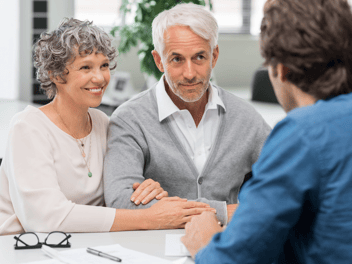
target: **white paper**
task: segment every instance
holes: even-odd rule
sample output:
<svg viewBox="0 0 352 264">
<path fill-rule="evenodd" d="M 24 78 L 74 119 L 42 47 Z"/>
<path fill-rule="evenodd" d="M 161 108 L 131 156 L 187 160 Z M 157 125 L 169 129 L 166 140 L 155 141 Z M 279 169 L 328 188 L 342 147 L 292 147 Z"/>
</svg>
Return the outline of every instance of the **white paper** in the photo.
<svg viewBox="0 0 352 264">
<path fill-rule="evenodd" d="M 41 247 L 42 252 L 53 259 L 57 260 L 62 263 L 69 264 L 79 264 L 79 263 L 69 258 L 68 258 L 61 253 L 61 252 L 50 247 L 45 245 L 42 245 L 42 249 Z"/>
<path fill-rule="evenodd" d="M 120 263 L 127 264 L 172 264 L 172 262 L 167 260 L 156 257 L 143 253 L 133 250 L 127 249 L 117 244 L 108 246 L 91 247 L 93 248 L 114 256 L 119 257 L 123 261 Z M 60 251 L 62 255 L 78 263 L 87 264 L 97 264 L 95 263 L 104 264 L 110 264 L 114 263 L 114 261 L 88 253 L 87 252 L 85 247 L 81 249 L 75 249 Z M 62 264 L 61 262 L 51 259 L 46 260 L 27 263 L 28 264 Z"/>
<path fill-rule="evenodd" d="M 183 235 L 184 237 L 184 234 L 166 234 L 165 245 L 165 256 L 191 256 L 188 250 L 187 249 L 180 240 Z"/>
<path fill-rule="evenodd" d="M 183 257 L 185 258 L 181 258 L 177 260 L 173 261 L 173 264 L 185 264 L 188 259 L 188 257 Z"/>
</svg>

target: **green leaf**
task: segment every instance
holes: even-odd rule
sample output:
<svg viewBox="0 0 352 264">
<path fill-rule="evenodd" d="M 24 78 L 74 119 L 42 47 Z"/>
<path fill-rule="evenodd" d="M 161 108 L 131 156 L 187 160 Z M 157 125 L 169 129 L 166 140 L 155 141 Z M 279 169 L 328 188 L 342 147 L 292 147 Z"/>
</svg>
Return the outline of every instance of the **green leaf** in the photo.
<svg viewBox="0 0 352 264">
<path fill-rule="evenodd" d="M 213 7 L 212 0 L 208 0 L 209 2 L 209 6 L 210 10 L 213 10 Z"/>
<path fill-rule="evenodd" d="M 136 22 L 142 22 L 143 20 L 143 16 L 142 9 L 139 7 L 136 11 L 135 23 Z"/>
<path fill-rule="evenodd" d="M 119 26 L 116 26 L 112 28 L 110 32 L 110 33 L 114 38 L 115 36 L 115 32 L 117 32 L 121 29 L 120 28 Z"/>
</svg>

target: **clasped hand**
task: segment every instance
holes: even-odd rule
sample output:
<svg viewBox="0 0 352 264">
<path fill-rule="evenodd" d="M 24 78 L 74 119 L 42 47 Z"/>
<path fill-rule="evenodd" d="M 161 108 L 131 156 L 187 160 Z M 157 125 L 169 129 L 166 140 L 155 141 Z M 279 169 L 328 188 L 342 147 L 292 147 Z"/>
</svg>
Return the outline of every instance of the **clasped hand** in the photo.
<svg viewBox="0 0 352 264">
<path fill-rule="evenodd" d="M 131 201 L 138 205 L 142 203 L 142 204 L 146 204 L 148 203 L 155 198 L 155 199 L 159 200 L 163 198 L 164 197 L 168 197 L 168 192 L 163 189 L 158 182 L 155 181 L 151 179 L 147 179 L 141 183 L 137 182 L 133 184 L 132 188 L 136 191 L 134 191 L 131 197 Z"/>
<path fill-rule="evenodd" d="M 134 192 L 131 197 L 131 201 L 135 203 L 136 205 L 149 203 L 152 199 L 162 200 L 149 208 L 147 212 L 151 213 L 153 221 L 151 224 L 150 229 L 184 228 L 185 224 L 191 220 L 193 216 L 200 215 L 202 212 L 209 211 L 216 213 L 215 209 L 204 203 L 191 201 L 177 197 L 168 197 L 168 192 L 163 189 L 158 182 L 151 179 L 148 179 L 141 183 L 136 182 L 133 185 Z"/>
<path fill-rule="evenodd" d="M 210 211 L 214 214 L 217 211 L 213 208 L 212 208 L 207 204 L 200 202 L 191 201 L 187 201 L 187 199 L 183 199 L 178 197 L 167 197 L 156 203 L 146 210 L 147 214 L 150 214 L 151 217 L 147 219 L 152 219 L 151 228 L 149 229 L 165 229 L 184 228 L 186 224 L 191 221 L 193 217 L 197 216 L 206 211 Z"/>
</svg>

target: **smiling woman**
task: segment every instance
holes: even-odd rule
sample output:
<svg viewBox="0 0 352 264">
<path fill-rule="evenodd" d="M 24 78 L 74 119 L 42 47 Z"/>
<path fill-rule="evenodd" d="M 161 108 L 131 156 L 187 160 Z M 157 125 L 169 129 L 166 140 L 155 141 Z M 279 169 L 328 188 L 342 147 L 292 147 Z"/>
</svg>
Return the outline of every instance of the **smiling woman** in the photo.
<svg viewBox="0 0 352 264">
<path fill-rule="evenodd" d="M 52 102 L 38 109 L 30 106 L 15 116 L 12 121 L 5 156 L 2 163 L 0 174 L 0 235 L 26 231 L 39 232 L 61 231 L 70 232 L 101 232 L 140 229 L 173 228 L 184 226 L 187 216 L 209 209 L 206 204 L 191 202 L 178 198 L 166 198 L 146 210 L 119 210 L 104 207 L 102 174 L 104 157 L 106 149 L 106 141 L 108 118 L 103 112 L 92 108 L 100 104 L 104 92 L 110 80 L 110 70 L 115 67 L 114 60 L 117 54 L 108 35 L 90 22 L 73 19 L 65 19 L 54 32 L 42 34 L 35 46 L 34 55 L 37 77 L 49 98 L 54 98 Z M 153 198 L 160 199 L 168 195 L 156 182 L 151 180 L 133 185 L 139 195 L 134 195 L 146 204 Z"/>
</svg>

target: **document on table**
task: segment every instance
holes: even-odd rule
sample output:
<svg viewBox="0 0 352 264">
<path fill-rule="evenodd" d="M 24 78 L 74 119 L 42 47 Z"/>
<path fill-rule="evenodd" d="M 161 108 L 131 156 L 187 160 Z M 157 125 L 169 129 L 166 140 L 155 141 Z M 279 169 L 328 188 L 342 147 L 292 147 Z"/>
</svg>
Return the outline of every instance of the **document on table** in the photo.
<svg viewBox="0 0 352 264">
<path fill-rule="evenodd" d="M 166 234 L 165 245 L 165 256 L 191 256 L 189 252 L 180 239 L 185 234 Z"/>
<path fill-rule="evenodd" d="M 116 245 L 92 247 L 103 252 L 121 258 L 123 264 L 137 264 L 141 263 L 146 264 L 172 264 L 172 262 L 167 260 L 156 257 L 143 253 L 133 250 L 128 249 L 123 247 L 118 244 L 114 244 Z M 75 249 L 60 251 L 61 255 L 68 259 L 72 260 L 78 263 L 91 264 L 95 263 L 103 264 L 107 264 L 118 263 L 111 260 L 101 257 L 97 256 L 87 253 L 86 248 L 80 249 Z M 53 259 L 46 260 L 26 263 L 29 264 L 62 264 L 62 262 Z"/>
</svg>

